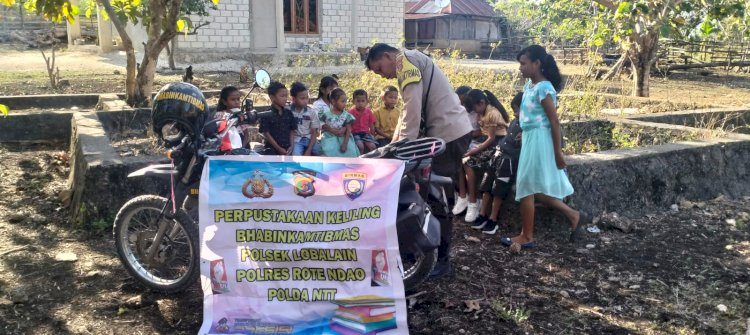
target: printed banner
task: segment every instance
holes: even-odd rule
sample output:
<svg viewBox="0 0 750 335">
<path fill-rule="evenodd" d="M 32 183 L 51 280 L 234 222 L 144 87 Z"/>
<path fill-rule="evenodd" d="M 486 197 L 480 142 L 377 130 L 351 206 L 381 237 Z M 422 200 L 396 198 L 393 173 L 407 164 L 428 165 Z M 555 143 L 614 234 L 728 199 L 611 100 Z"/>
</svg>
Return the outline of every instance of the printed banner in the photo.
<svg viewBox="0 0 750 335">
<path fill-rule="evenodd" d="M 224 156 L 210 158 L 203 172 L 200 190 L 201 281 L 204 293 L 204 322 L 198 334 L 408 334 L 404 293 L 395 222 L 399 184 L 404 169 L 401 161 L 380 159 L 374 160 L 338 158 Z"/>
</svg>

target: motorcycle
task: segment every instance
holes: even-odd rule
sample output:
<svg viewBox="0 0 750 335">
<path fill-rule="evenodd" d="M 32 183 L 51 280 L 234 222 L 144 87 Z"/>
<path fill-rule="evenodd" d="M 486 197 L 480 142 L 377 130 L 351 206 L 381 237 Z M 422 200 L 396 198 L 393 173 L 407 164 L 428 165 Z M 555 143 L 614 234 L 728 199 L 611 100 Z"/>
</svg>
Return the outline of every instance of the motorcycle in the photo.
<svg viewBox="0 0 750 335">
<path fill-rule="evenodd" d="M 253 110 L 233 114 L 225 120 L 213 120 L 204 126 L 201 133 L 192 136 L 170 131 L 171 124 L 166 124 L 160 133 L 165 143 L 177 143 L 168 150 L 168 156 L 174 163 L 152 165 L 128 174 L 129 178 L 156 177 L 168 182 L 172 187 L 166 196 L 142 195 L 130 200 L 120 209 L 115 219 L 113 231 L 118 256 L 126 269 L 136 280 L 152 290 L 167 293 L 179 292 L 193 284 L 199 275 L 198 206 L 198 190 L 204 164 L 209 157 L 215 155 L 258 155 L 252 150 L 233 146 L 227 149 L 225 139 L 240 119 L 256 122 L 259 114 Z M 437 262 L 437 251 L 441 238 L 441 220 L 451 220 L 445 190 L 453 181 L 449 178 L 435 175 L 430 172 L 431 159 L 445 150 L 445 141 L 435 138 L 423 138 L 412 141 L 398 141 L 361 156 L 365 158 L 388 158 L 404 160 L 405 167 L 400 186 L 396 223 L 405 289 L 412 289 L 427 278 Z M 270 81 L 268 73 L 262 70 L 256 74 L 256 84 L 264 89 Z"/>
<path fill-rule="evenodd" d="M 396 221 L 396 225 L 400 255 L 402 262 L 403 279 L 405 290 L 411 290 L 428 278 L 437 261 L 437 249 L 441 241 L 441 227 L 452 218 L 445 190 L 452 188 L 452 179 L 431 173 L 431 159 L 445 151 L 445 143 L 442 139 L 426 137 L 412 141 L 404 140 L 397 141 L 360 156 L 364 158 L 390 158 L 405 161 L 404 172 L 400 183 Z"/>
</svg>

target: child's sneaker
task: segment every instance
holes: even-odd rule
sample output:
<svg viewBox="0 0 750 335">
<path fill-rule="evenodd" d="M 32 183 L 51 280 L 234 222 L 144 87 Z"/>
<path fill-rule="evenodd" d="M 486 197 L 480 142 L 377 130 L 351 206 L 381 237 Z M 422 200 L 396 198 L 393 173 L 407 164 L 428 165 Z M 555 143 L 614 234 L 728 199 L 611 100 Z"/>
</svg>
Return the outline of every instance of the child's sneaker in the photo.
<svg viewBox="0 0 750 335">
<path fill-rule="evenodd" d="M 471 224 L 471 228 L 474 229 L 478 230 L 484 228 L 488 220 L 488 218 L 484 216 L 480 215 L 479 215 L 476 220 L 472 223 Z"/>
<path fill-rule="evenodd" d="M 479 203 L 478 201 L 473 203 L 469 203 L 466 210 L 466 214 L 464 219 L 466 223 L 474 222 L 477 218 L 479 211 Z"/>
<path fill-rule="evenodd" d="M 492 220 L 488 219 L 485 223 L 487 224 L 483 224 L 482 233 L 490 235 L 494 235 L 497 231 L 498 230 L 498 226 L 496 222 Z"/>
<path fill-rule="evenodd" d="M 452 210 L 453 215 L 458 215 L 465 211 L 467 208 L 469 203 L 468 202 L 468 195 L 463 197 L 457 196 L 455 200 L 455 204 Z"/>
</svg>

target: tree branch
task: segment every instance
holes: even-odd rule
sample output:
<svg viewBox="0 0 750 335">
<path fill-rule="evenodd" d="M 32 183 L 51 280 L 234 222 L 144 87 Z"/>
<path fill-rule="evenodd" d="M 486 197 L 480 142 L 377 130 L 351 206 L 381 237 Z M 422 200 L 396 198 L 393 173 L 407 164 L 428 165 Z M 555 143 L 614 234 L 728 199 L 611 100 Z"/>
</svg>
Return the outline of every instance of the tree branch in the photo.
<svg viewBox="0 0 750 335">
<path fill-rule="evenodd" d="M 166 24 L 162 33 L 159 37 L 157 41 L 157 45 L 164 45 L 177 35 L 176 24 L 180 13 L 180 9 L 182 2 L 181 0 L 171 0 L 169 8 L 166 17 Z"/>
<path fill-rule="evenodd" d="M 187 35 L 195 35 L 197 34 L 197 30 L 201 28 L 202 27 L 209 25 L 212 22 L 206 21 L 204 22 L 203 22 L 194 27 L 193 28 L 191 32 L 187 33 Z"/>
</svg>

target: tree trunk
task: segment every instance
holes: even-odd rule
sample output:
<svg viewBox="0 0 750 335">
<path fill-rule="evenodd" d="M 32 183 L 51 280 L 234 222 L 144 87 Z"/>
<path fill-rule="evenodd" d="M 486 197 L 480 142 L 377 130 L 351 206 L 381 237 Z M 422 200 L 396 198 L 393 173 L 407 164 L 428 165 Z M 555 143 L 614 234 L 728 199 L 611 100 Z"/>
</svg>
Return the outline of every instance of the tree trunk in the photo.
<svg viewBox="0 0 750 335">
<path fill-rule="evenodd" d="M 649 66 L 646 62 L 640 59 L 633 63 L 634 85 L 633 91 L 633 95 L 639 97 L 649 97 L 650 64 Z"/>
<path fill-rule="evenodd" d="M 147 106 L 150 102 L 151 95 L 157 60 L 160 53 L 171 39 L 176 36 L 176 25 L 182 0 L 171 1 L 163 0 L 149 1 L 149 13 L 151 20 L 148 29 L 148 39 L 144 49 L 144 57 L 139 67 L 136 63 L 135 52 L 132 41 L 125 30 L 125 26 L 121 23 L 108 0 L 97 0 L 105 9 L 110 19 L 115 26 L 123 42 L 127 57 L 127 74 L 126 85 L 127 103 L 134 107 Z M 162 32 L 162 25 L 165 26 Z"/>
<path fill-rule="evenodd" d="M 123 46 L 126 53 L 126 89 L 127 103 L 132 106 L 136 104 L 136 77 L 137 65 L 134 47 L 131 39 L 125 30 L 125 26 L 118 18 L 117 13 L 116 13 L 108 0 L 98 0 L 98 2 L 105 10 L 111 21 L 114 25 L 118 33 L 122 40 Z"/>
<path fill-rule="evenodd" d="M 182 0 L 168 1 L 169 0 L 149 1 L 149 12 L 151 16 L 151 21 L 148 27 L 148 39 L 144 47 L 144 55 L 136 77 L 136 96 L 138 98 L 133 106 L 138 107 L 146 106 L 150 103 L 153 84 L 158 58 L 160 53 L 177 34 L 176 25 Z"/>
<path fill-rule="evenodd" d="M 173 38 L 170 43 L 166 48 L 169 56 L 169 66 L 170 70 L 176 70 L 175 59 L 174 61 L 175 47 L 175 38 Z"/>
<path fill-rule="evenodd" d="M 152 56 L 154 48 L 150 50 L 146 50 L 142 61 L 140 65 L 136 79 L 138 100 L 136 107 L 146 107 L 150 102 L 151 96 L 158 58 L 158 53 Z"/>
<path fill-rule="evenodd" d="M 634 85 L 633 90 L 633 95 L 639 97 L 649 97 L 649 84 L 651 73 L 651 69 L 656 59 L 658 47 L 658 31 L 646 31 L 643 35 L 637 36 L 633 36 L 635 42 L 631 44 L 631 48 L 628 53 L 632 64 Z"/>
</svg>

